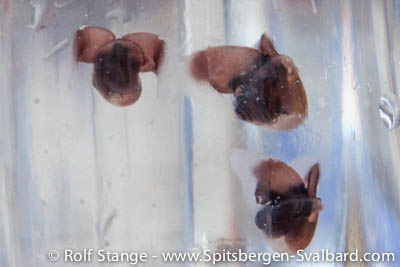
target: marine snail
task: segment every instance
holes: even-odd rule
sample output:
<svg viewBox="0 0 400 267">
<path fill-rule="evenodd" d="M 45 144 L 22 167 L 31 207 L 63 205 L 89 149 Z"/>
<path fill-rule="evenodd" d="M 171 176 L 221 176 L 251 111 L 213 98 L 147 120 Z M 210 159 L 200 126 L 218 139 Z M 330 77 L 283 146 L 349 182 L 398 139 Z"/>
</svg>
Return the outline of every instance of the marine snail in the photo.
<svg viewBox="0 0 400 267">
<path fill-rule="evenodd" d="M 165 44 L 157 35 L 150 33 L 133 33 L 125 35 L 117 39 L 112 32 L 104 28 L 93 26 L 87 26 L 80 29 L 75 33 L 74 50 L 74 54 L 77 61 L 87 63 L 93 63 L 94 67 L 93 74 L 93 85 L 106 100 L 116 106 L 126 106 L 134 104 L 140 97 L 142 89 L 139 72 L 148 72 L 152 71 L 156 74 L 163 60 Z"/>
<path fill-rule="evenodd" d="M 294 253 L 301 249 L 305 249 L 311 241 L 315 232 L 319 214 L 322 209 L 321 199 L 316 197 L 319 178 L 319 164 L 317 163 L 311 168 L 304 181 L 300 177 L 298 173 L 289 166 L 282 162 L 277 160 L 270 159 L 263 161 L 254 168 L 253 172 L 258 181 L 255 193 L 257 203 L 263 205 L 259 210 L 255 218 L 255 222 L 273 248 L 278 251 L 284 251 Z"/>
<path fill-rule="evenodd" d="M 301 124 L 307 116 L 307 97 L 297 68 L 290 57 L 278 53 L 267 35 L 263 33 L 258 49 L 238 46 L 223 46 L 211 47 L 193 54 L 190 61 L 190 68 L 192 76 L 198 81 L 208 81 L 219 93 L 233 93 L 234 99 L 235 113 L 239 119 L 274 130 L 290 130 Z"/>
</svg>

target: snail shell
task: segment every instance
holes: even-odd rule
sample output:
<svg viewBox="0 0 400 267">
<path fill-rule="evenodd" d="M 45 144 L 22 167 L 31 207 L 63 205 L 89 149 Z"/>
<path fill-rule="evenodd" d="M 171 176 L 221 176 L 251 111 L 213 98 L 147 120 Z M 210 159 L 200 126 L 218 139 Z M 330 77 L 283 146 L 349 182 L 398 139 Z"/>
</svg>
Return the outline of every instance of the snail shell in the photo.
<svg viewBox="0 0 400 267">
<path fill-rule="evenodd" d="M 159 39 L 157 35 L 149 33 L 135 33 L 126 35 L 118 40 L 111 31 L 100 27 L 92 26 L 88 26 L 77 31 L 75 35 L 74 52 L 77 61 L 88 63 L 93 63 L 93 85 L 106 100 L 116 106 L 126 106 L 134 104 L 139 98 L 142 91 L 142 87 L 139 72 L 147 72 L 152 71 L 156 73 L 159 67 L 162 63 L 165 43 Z"/>
</svg>

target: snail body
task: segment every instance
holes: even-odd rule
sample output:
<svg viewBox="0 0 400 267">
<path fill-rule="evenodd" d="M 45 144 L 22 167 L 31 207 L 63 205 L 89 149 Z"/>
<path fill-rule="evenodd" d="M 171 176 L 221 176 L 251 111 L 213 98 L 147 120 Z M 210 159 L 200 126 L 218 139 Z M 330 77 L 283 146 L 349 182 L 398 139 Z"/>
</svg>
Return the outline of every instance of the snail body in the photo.
<svg viewBox="0 0 400 267">
<path fill-rule="evenodd" d="M 290 57 L 279 54 L 268 37 L 263 33 L 258 49 L 238 46 L 224 46 L 212 47 L 194 54 L 191 59 L 190 69 L 192 75 L 198 82 L 206 81 L 216 90 L 221 93 L 233 93 L 235 112 L 239 119 L 273 130 L 290 130 L 301 124 L 307 116 L 307 97 L 296 66 Z"/>
<path fill-rule="evenodd" d="M 279 251 L 287 251 L 293 253 L 308 246 L 312 239 L 318 222 L 319 213 L 322 209 L 322 201 L 316 196 L 319 178 L 319 164 L 315 164 L 310 170 L 304 181 L 300 177 L 291 167 L 280 161 L 270 159 L 260 163 L 254 170 L 254 174 L 258 181 L 255 193 L 257 203 L 262 205 L 255 217 L 256 226 L 262 231 L 266 239 L 270 241 L 272 247 Z M 280 239 L 281 242 L 273 242 Z"/>
<path fill-rule="evenodd" d="M 78 62 L 91 63 L 94 65 L 93 72 L 93 85 L 104 98 L 113 105 L 120 106 L 126 106 L 134 104 L 140 97 L 142 89 L 139 72 L 147 72 L 152 71 L 156 73 L 163 60 L 164 50 L 165 43 L 157 35 L 150 33 L 137 33 L 129 34 L 117 39 L 111 31 L 100 27 L 92 26 L 87 26 L 77 31 L 75 35 L 74 50 L 75 57 Z"/>
</svg>

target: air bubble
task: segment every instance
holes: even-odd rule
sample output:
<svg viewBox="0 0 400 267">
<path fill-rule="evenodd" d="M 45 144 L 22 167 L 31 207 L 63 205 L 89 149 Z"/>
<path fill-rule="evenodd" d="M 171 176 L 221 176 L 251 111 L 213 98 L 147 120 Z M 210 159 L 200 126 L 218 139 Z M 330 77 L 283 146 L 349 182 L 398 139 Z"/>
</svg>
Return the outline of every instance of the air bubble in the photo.
<svg viewBox="0 0 400 267">
<path fill-rule="evenodd" d="M 371 85 L 368 83 L 366 83 L 366 86 L 369 93 L 372 91 Z"/>
<path fill-rule="evenodd" d="M 398 127 L 399 123 L 400 111 L 400 101 L 398 97 L 396 95 L 392 94 L 387 94 L 383 96 L 382 96 L 379 103 L 379 114 L 386 127 L 390 130 L 394 129 L 394 128 Z"/>
</svg>

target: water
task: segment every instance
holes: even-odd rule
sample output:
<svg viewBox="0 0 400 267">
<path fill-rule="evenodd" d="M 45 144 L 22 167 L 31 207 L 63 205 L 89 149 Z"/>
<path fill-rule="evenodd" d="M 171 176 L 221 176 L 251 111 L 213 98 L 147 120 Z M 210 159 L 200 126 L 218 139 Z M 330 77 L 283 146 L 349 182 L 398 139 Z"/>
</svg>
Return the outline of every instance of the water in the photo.
<svg viewBox="0 0 400 267">
<path fill-rule="evenodd" d="M 323 204 L 314 238 L 306 251 L 311 252 L 326 249 L 333 251 L 394 252 L 400 255 L 400 168 L 400 153 L 398 129 L 399 37 L 399 4 L 395 1 L 321 1 L 315 0 L 285 1 L 175 1 L 171 0 L 107 1 L 3 1 L 0 13 L 0 58 L 7 64 L 0 64 L 0 242 L 0 266 L 71 266 L 65 262 L 52 263 L 47 260 L 49 250 L 71 248 L 81 252 L 84 248 L 141 251 L 158 255 L 164 251 L 189 251 L 201 249 L 244 248 L 248 251 L 273 252 L 253 221 L 258 207 L 254 195 L 256 183 L 249 167 L 262 157 L 283 160 L 303 178 L 311 166 L 318 162 L 321 168 L 320 185 L 317 195 Z M 290 56 L 297 66 L 308 97 L 308 116 L 304 124 L 289 132 L 273 132 L 238 120 L 233 111 L 232 96 L 219 94 L 207 84 L 197 84 L 188 77 L 186 55 L 208 47 L 227 44 L 254 47 L 264 31 L 273 39 L 278 52 Z M 109 28 L 118 37 L 134 32 L 152 32 L 161 36 L 169 46 L 165 70 L 158 77 L 152 73 L 140 73 L 143 92 L 138 102 L 127 108 L 114 107 L 104 100 L 92 86 L 92 65 L 72 61 L 72 43 L 74 32 L 85 24 Z M 342 263 L 298 263 L 294 261 L 271 266 L 348 266 Z M 395 266 L 399 264 L 382 262 L 370 266 Z M 205 266 L 201 264 L 176 264 L 170 266 Z M 158 258 L 148 266 L 161 266 Z M 99 266 L 95 262 L 75 266 Z M 243 266 L 231 263 L 225 266 Z"/>
</svg>

